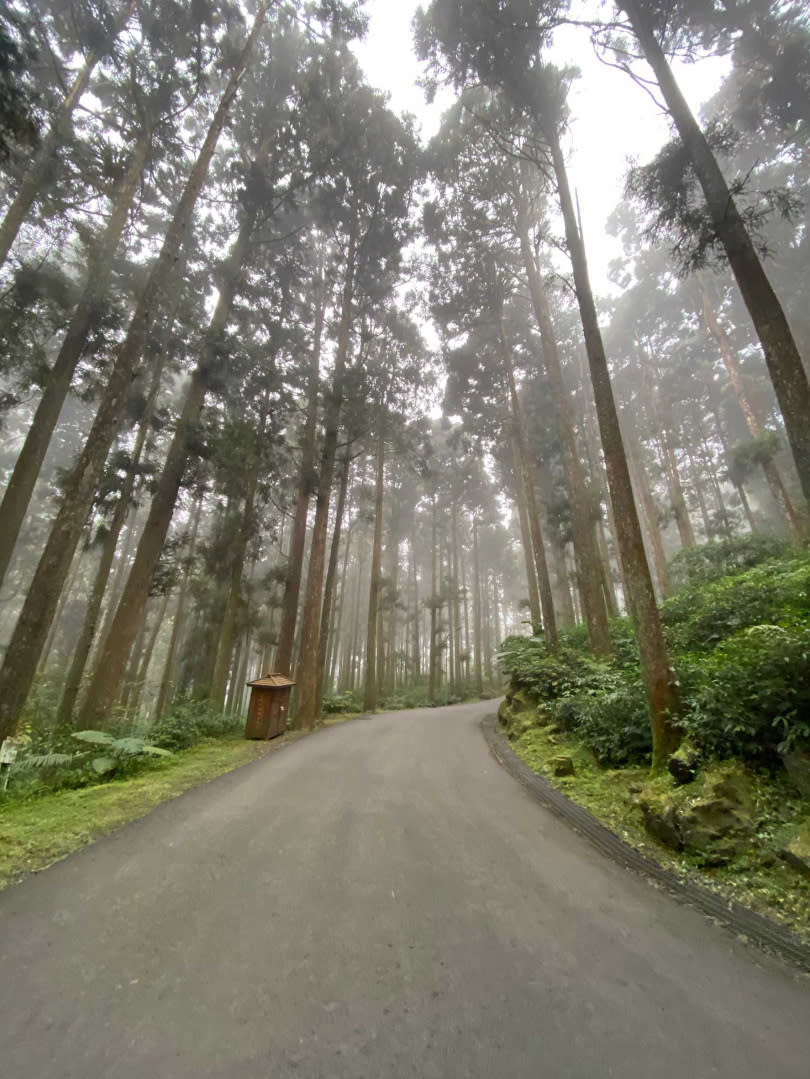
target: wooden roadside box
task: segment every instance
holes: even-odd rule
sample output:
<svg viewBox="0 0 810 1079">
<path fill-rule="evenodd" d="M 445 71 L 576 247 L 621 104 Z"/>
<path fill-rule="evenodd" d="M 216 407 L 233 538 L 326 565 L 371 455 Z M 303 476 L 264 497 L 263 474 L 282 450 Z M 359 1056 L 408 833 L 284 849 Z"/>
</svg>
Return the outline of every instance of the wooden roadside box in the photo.
<svg viewBox="0 0 810 1079">
<path fill-rule="evenodd" d="M 291 690 L 295 683 L 283 675 L 269 674 L 247 683 L 251 690 L 245 734 L 246 739 L 268 740 L 285 733 Z"/>
</svg>

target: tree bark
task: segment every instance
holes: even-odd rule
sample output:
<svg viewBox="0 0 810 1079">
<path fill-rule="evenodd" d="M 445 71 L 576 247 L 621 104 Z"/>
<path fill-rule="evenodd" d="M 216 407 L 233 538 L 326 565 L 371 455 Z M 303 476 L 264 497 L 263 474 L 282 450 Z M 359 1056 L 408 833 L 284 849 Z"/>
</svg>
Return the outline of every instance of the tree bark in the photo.
<svg viewBox="0 0 810 1079">
<path fill-rule="evenodd" d="M 185 562 L 171 634 L 166 656 L 163 673 L 154 711 L 155 720 L 159 720 L 166 710 L 173 678 L 178 645 L 183 625 L 190 580 L 202 507 L 202 495 L 197 501 L 192 517 L 192 525 L 188 551 Z"/>
<path fill-rule="evenodd" d="M 438 588 L 437 559 L 438 555 L 437 544 L 437 509 L 435 491 L 432 496 L 431 531 L 431 587 L 430 620 L 429 665 L 428 692 L 428 702 L 435 707 L 436 702 L 438 643 Z"/>
<path fill-rule="evenodd" d="M 309 372 L 307 408 L 301 440 L 301 462 L 297 497 L 292 528 L 284 591 L 281 628 L 276 658 L 276 671 L 289 677 L 291 666 L 301 586 L 305 547 L 307 519 L 312 491 L 316 443 L 319 388 L 319 372 L 326 305 L 326 296 L 321 263 L 316 284 L 317 296 L 312 349 Z"/>
<path fill-rule="evenodd" d="M 766 362 L 781 411 L 806 503 L 810 501 L 810 382 L 785 314 L 768 278 L 715 157 L 675 79 L 665 54 L 657 40 L 644 7 L 638 0 L 620 0 L 646 59 L 653 71 L 669 111 L 700 183 L 718 236 L 723 244 L 731 268 L 762 345 Z"/>
<path fill-rule="evenodd" d="M 477 520 L 473 518 L 473 617 L 473 625 L 474 675 L 476 692 L 479 697 L 483 697 L 484 688 L 483 683 L 482 648 L 483 641 L 480 560 L 478 537 L 478 525 Z"/>
<path fill-rule="evenodd" d="M 516 439 L 513 434 L 512 443 L 512 453 L 515 475 L 515 498 L 526 572 L 529 610 L 533 629 L 542 625 L 542 617 L 536 569 L 526 503 L 526 494 L 523 470 L 520 463 L 520 452 Z"/>
<path fill-rule="evenodd" d="M 104 54 L 101 50 L 91 50 L 66 96 L 58 107 L 49 131 L 41 143 L 0 226 L 0 268 L 4 264 L 24 220 L 40 193 L 59 149 L 69 139 L 73 112 L 88 86 L 94 70 Z M 114 26 L 111 44 L 122 32 L 135 7 L 135 0 L 127 0 Z"/>
<path fill-rule="evenodd" d="M 130 713 L 137 716 L 151 660 L 158 637 L 162 628 L 169 599 L 168 591 L 162 598 L 140 663 L 130 698 L 129 705 Z"/>
<path fill-rule="evenodd" d="M 366 667 L 363 708 L 367 712 L 374 712 L 377 707 L 378 688 L 377 673 L 377 647 L 378 613 L 380 599 L 383 513 L 384 469 L 384 453 L 385 445 L 382 433 L 379 433 L 377 441 L 375 491 L 375 513 L 371 563 L 371 573 L 367 622 L 366 647 Z"/>
<path fill-rule="evenodd" d="M 102 644 L 87 697 L 81 710 L 85 722 L 98 722 L 100 715 L 115 702 L 125 665 L 127 652 L 132 643 L 170 525 L 188 459 L 192 436 L 198 425 L 208 389 L 217 372 L 219 346 L 231 314 L 241 281 L 258 213 L 258 207 L 252 203 L 245 211 L 239 233 L 225 264 L 219 283 L 219 296 L 186 395 L 134 560 L 107 636 Z M 261 150 L 270 147 L 268 139 Z"/>
<path fill-rule="evenodd" d="M 526 509 L 537 574 L 537 580 L 545 641 L 549 649 L 555 649 L 558 645 L 558 638 L 552 593 L 535 492 L 530 469 L 528 447 L 520 402 L 518 397 L 511 352 L 501 319 L 500 326 L 500 341 L 508 386 L 518 454 L 518 466 L 522 479 L 526 502 Z"/>
<path fill-rule="evenodd" d="M 557 127 L 552 123 L 547 130 L 562 212 L 591 375 L 611 498 L 613 505 L 628 602 L 639 648 L 642 674 L 649 706 L 653 747 L 652 768 L 658 772 L 665 767 L 667 758 L 678 746 L 681 736 L 675 722 L 681 707 L 679 691 L 670 666 L 643 541 L 603 343 L 590 282 L 584 245 L 580 234 Z"/>
<path fill-rule="evenodd" d="M 261 0 L 250 34 L 223 94 L 143 292 L 139 300 L 126 337 L 119 350 L 87 442 L 65 486 L 63 500 L 30 587 L 0 671 L 0 743 L 14 727 L 31 687 L 42 647 L 52 620 L 67 570 L 81 534 L 105 460 L 119 426 L 126 404 L 127 392 L 163 293 L 172 275 L 193 218 L 193 210 L 206 179 L 216 146 L 242 81 L 265 18 L 269 0 Z"/>
<path fill-rule="evenodd" d="M 151 133 L 145 132 L 136 146 L 129 166 L 116 194 L 109 219 L 97 253 L 91 259 L 83 294 L 72 315 L 65 338 L 51 370 L 32 422 L 3 496 L 0 513 L 4 528 L 0 531 L 0 586 L 4 579 L 45 457 L 75 371 L 86 343 L 95 314 L 108 289 L 108 281 L 117 248 L 143 172 L 151 140 Z"/>
<path fill-rule="evenodd" d="M 596 656 L 605 657 L 613 654 L 605 606 L 602 596 L 599 557 L 584 471 L 576 438 L 573 412 L 566 387 L 550 310 L 531 245 L 526 207 L 521 205 L 518 218 L 519 240 L 533 308 L 540 333 L 544 361 L 562 445 L 564 470 L 571 503 L 573 542 L 579 590 L 591 649 Z"/>
<path fill-rule="evenodd" d="M 714 338 L 720 352 L 726 371 L 751 435 L 757 439 L 762 438 L 766 432 L 765 426 L 753 407 L 748 396 L 739 362 L 727 333 L 720 323 L 704 284 L 702 291 L 703 300 L 702 311 L 704 322 L 710 335 Z M 793 535 L 797 539 L 801 537 L 803 529 L 789 494 L 775 462 L 771 459 L 763 463 L 763 471 L 775 502 L 784 514 Z"/>
<path fill-rule="evenodd" d="M 326 674 L 326 659 L 330 625 L 333 613 L 341 535 L 351 469 L 351 458 L 347 452 L 341 467 L 333 533 L 325 580 L 318 650 L 319 660 L 318 672 L 319 676 L 319 689 L 316 709 L 319 715 L 322 710 L 325 678 Z"/>
<path fill-rule="evenodd" d="M 85 613 L 82 628 L 74 649 L 70 668 L 57 711 L 57 725 L 70 725 L 87 662 L 95 637 L 100 617 L 102 605 L 121 532 L 130 512 L 138 469 L 153 415 L 159 389 L 163 366 L 163 353 L 156 361 L 149 393 L 132 452 L 129 469 L 115 509 L 109 531 L 103 542 L 99 563 Z"/>
<path fill-rule="evenodd" d="M 265 398 L 261 408 L 256 439 L 249 464 L 241 524 L 231 549 L 231 566 L 229 590 L 218 645 L 212 680 L 211 699 L 215 706 L 224 709 L 227 688 L 233 650 L 234 636 L 237 618 L 242 599 L 242 579 L 246 554 L 254 523 L 255 498 L 258 485 L 261 452 L 264 440 L 268 406 Z"/>
<path fill-rule="evenodd" d="M 325 427 L 312 536 L 305 602 L 302 616 L 300 654 L 297 676 L 296 705 L 294 723 L 300 729 L 312 729 L 319 717 L 319 679 L 318 674 L 321 610 L 329 509 L 334 473 L 340 417 L 343 401 L 345 372 L 350 350 L 358 231 L 356 209 L 351 222 L 341 305 L 341 314 L 331 391 L 326 402 Z"/>
<path fill-rule="evenodd" d="M 640 502 L 660 595 L 665 596 L 672 590 L 666 554 L 663 543 L 657 505 L 653 497 L 643 460 L 640 441 L 631 420 L 625 423 L 627 438 L 626 454 L 632 482 Z"/>
</svg>

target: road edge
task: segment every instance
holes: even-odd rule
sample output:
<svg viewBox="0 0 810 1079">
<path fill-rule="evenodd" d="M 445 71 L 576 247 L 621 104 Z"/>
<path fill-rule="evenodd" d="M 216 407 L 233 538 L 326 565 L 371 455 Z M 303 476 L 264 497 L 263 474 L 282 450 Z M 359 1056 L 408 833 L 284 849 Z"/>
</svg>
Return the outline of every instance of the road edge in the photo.
<svg viewBox="0 0 810 1079">
<path fill-rule="evenodd" d="M 682 879 L 650 857 L 640 852 L 607 828 L 587 810 L 573 802 L 517 757 L 506 738 L 498 728 L 497 713 L 483 716 L 480 725 L 487 744 L 493 756 L 538 802 L 586 838 L 601 852 L 618 864 L 641 875 L 658 886 L 664 887 L 673 897 L 698 909 L 734 933 L 737 938 L 778 956 L 806 973 L 810 973 L 810 947 L 788 929 L 748 908 Z"/>
</svg>

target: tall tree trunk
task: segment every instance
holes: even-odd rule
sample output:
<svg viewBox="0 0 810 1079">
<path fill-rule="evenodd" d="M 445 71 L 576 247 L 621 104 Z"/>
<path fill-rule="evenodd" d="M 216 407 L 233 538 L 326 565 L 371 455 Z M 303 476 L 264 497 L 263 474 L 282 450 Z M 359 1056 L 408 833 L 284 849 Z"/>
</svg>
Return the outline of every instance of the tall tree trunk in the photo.
<svg viewBox="0 0 810 1079">
<path fill-rule="evenodd" d="M 383 512 L 384 472 L 384 438 L 381 432 L 377 440 L 375 492 L 375 512 L 371 564 L 371 574 L 367 623 L 366 646 L 366 667 L 363 709 L 367 712 L 374 712 L 377 707 L 378 688 L 377 673 L 377 647 L 378 613 L 380 600 Z"/>
<path fill-rule="evenodd" d="M 600 519 L 597 523 L 596 533 L 601 565 L 603 595 L 609 619 L 617 616 L 619 612 L 618 601 L 612 577 L 610 559 L 604 528 L 604 522 Z"/>
<path fill-rule="evenodd" d="M 96 253 L 91 258 L 83 294 L 71 317 L 66 335 L 48 378 L 41 398 L 0 504 L 0 518 L 4 522 L 0 534 L 0 586 L 4 579 L 45 457 L 97 310 L 107 291 L 116 251 L 143 172 L 151 140 L 151 132 L 145 132 L 136 145 L 132 159 L 115 196 L 110 217 Z"/>
<path fill-rule="evenodd" d="M 464 637 L 463 646 L 463 679 L 469 684 L 471 671 L 472 645 L 470 627 L 469 600 L 469 592 L 467 578 L 467 564 L 463 542 L 459 548 L 459 560 L 461 576 L 461 604 L 462 608 Z"/>
<path fill-rule="evenodd" d="M 750 401 L 746 390 L 740 365 L 728 335 L 718 319 L 705 284 L 702 289 L 703 301 L 702 309 L 704 322 L 710 335 L 714 338 L 720 352 L 727 373 L 751 435 L 758 440 L 766 434 L 765 424 L 757 414 Z M 783 512 L 794 537 L 799 538 L 802 534 L 802 526 L 780 473 L 772 458 L 763 464 L 763 471 L 776 504 Z"/>
<path fill-rule="evenodd" d="M 684 495 L 672 442 L 670 425 L 665 422 L 656 388 L 651 384 L 650 357 L 637 345 L 638 358 L 642 376 L 642 384 L 648 410 L 652 417 L 668 487 L 672 507 L 682 546 L 691 547 L 695 545 L 695 538 Z M 660 383 L 660 371 L 655 371 L 656 382 Z"/>
<path fill-rule="evenodd" d="M 338 563 L 343 519 L 345 510 L 351 467 L 351 459 L 347 450 L 340 472 L 333 533 L 324 585 L 324 594 L 318 647 L 319 663 L 318 669 L 319 677 L 319 690 L 316 708 L 318 714 L 322 712 L 327 651 L 330 623 L 333 616 Z"/>
<path fill-rule="evenodd" d="M 500 325 L 500 341 L 503 360 L 507 377 L 508 389 L 518 451 L 518 466 L 521 471 L 526 501 L 526 509 L 534 554 L 545 641 L 549 649 L 555 649 L 558 644 L 555 612 L 536 497 L 531 473 L 530 460 L 524 422 L 516 385 L 512 356 L 501 318 Z"/>
<path fill-rule="evenodd" d="M 650 713 L 653 748 L 652 767 L 655 772 L 663 769 L 669 756 L 679 744 L 681 736 L 675 722 L 681 707 L 679 691 L 670 666 L 632 489 L 630 475 L 610 380 L 609 370 L 590 282 L 584 245 L 580 234 L 557 127 L 552 124 L 547 131 L 558 188 L 567 244 L 572 263 L 576 292 L 583 328 L 611 497 L 613 505 L 629 610 L 634 624 Z"/>
<path fill-rule="evenodd" d="M 347 593 L 349 557 L 352 543 L 353 522 L 347 531 L 340 576 L 340 591 L 333 608 L 333 616 L 329 629 L 328 645 L 329 649 L 329 657 L 326 667 L 329 683 L 334 686 L 337 680 L 337 663 L 341 638 L 343 632 L 345 617 L 348 605 L 348 597 Z"/>
<path fill-rule="evenodd" d="M 326 402 L 324 434 L 311 544 L 306 593 L 302 618 L 294 724 L 300 729 L 312 729 L 319 717 L 319 642 L 329 509 L 334 473 L 340 417 L 343 401 L 345 373 L 350 350 L 358 231 L 356 207 L 350 230 L 341 305 L 341 313 L 331 391 Z"/>
<path fill-rule="evenodd" d="M 131 456 L 129 468 L 113 516 L 109 531 L 104 540 L 92 590 L 87 605 L 81 631 L 75 646 L 68 674 L 57 711 L 57 724 L 62 725 L 70 724 L 87 662 L 97 629 L 103 601 L 120 535 L 132 505 L 132 499 L 141 458 L 150 428 L 159 389 L 163 365 L 162 352 L 155 365 L 151 385 Z"/>
<path fill-rule="evenodd" d="M 430 615 L 429 668 L 428 695 L 429 704 L 436 706 L 438 643 L 438 590 L 437 567 L 438 550 L 437 537 L 437 511 L 435 491 L 432 496 L 431 535 L 431 592 Z"/>
<path fill-rule="evenodd" d="M 162 677 L 154 712 L 155 719 L 159 720 L 165 712 L 173 679 L 178 646 L 183 625 L 198 531 L 202 508 L 202 494 L 197 500 L 192 516 L 192 524 L 188 550 L 183 571 L 175 614 Z"/>
<path fill-rule="evenodd" d="M 103 467 L 126 407 L 127 393 L 163 293 L 170 281 L 193 218 L 193 210 L 206 179 L 216 146 L 242 81 L 265 18 L 269 0 L 262 0 L 255 16 L 254 25 L 226 87 L 182 195 L 118 353 L 88 439 L 65 486 L 63 500 L 30 587 L 0 671 L 0 744 L 14 726 L 31 688 L 41 650 L 51 624 L 66 573 L 86 520 Z M 119 682 L 123 663 L 116 673 Z"/>
<path fill-rule="evenodd" d="M 730 467 L 727 472 L 728 477 L 737 492 L 747 523 L 752 534 L 756 534 L 759 530 L 742 482 L 740 478 Z M 730 448 L 721 417 L 719 405 L 712 394 L 712 409 L 718 434 L 726 461 L 730 460 Z"/>
<path fill-rule="evenodd" d="M 453 637 L 453 646 L 454 666 L 453 670 L 454 692 L 457 697 L 461 697 L 462 664 L 461 659 L 461 636 L 462 632 L 461 619 L 461 599 L 459 575 L 459 569 L 458 508 L 455 499 L 451 505 L 451 518 L 450 571 L 452 583 Z"/>
<path fill-rule="evenodd" d="M 520 463 L 520 452 L 515 436 L 512 440 L 512 452 L 515 474 L 515 498 L 526 572 L 529 609 L 533 629 L 543 624 L 537 577 L 531 534 L 529 528 L 526 501 L 526 488 L 523 470 Z"/>
<path fill-rule="evenodd" d="M 316 306 L 312 349 L 308 379 L 307 409 L 301 439 L 301 464 L 285 582 L 281 626 L 275 667 L 279 673 L 289 676 L 291 666 L 301 586 L 305 547 L 307 519 L 313 487 L 319 389 L 319 371 L 326 306 L 326 292 L 321 263 L 316 283 Z"/>
<path fill-rule="evenodd" d="M 264 442 L 268 405 L 265 397 L 260 413 L 257 434 L 248 468 L 244 505 L 240 527 L 231 547 L 231 568 L 229 590 L 218 645 L 212 680 L 211 697 L 214 705 L 224 710 L 226 692 L 231 663 L 237 618 L 242 599 L 242 580 L 246 553 L 255 521 L 255 499 L 258 483 L 262 447 Z"/>
<path fill-rule="evenodd" d="M 138 670 L 129 703 L 129 710 L 133 715 L 137 716 L 154 649 L 164 621 L 169 599 L 168 591 L 162 597 Z"/>
<path fill-rule="evenodd" d="M 412 648 L 411 657 L 412 677 L 414 681 L 420 679 L 422 670 L 421 655 L 420 627 L 421 613 L 419 594 L 416 539 L 415 513 L 414 513 L 409 541 L 409 556 L 412 579 L 413 610 L 411 616 L 413 625 Z"/>
<path fill-rule="evenodd" d="M 38 148 L 30 165 L 23 177 L 16 195 L 10 205 L 0 228 L 0 267 L 4 264 L 21 226 L 32 206 L 41 193 L 60 147 L 64 145 L 70 137 L 73 112 L 87 88 L 95 68 L 104 55 L 104 51 L 94 49 L 87 53 L 84 64 L 77 74 L 70 89 L 58 107 L 53 119 L 50 129 Z M 114 25 L 111 36 L 107 43 L 107 50 L 124 29 L 135 7 L 135 0 L 127 0 Z"/>
<path fill-rule="evenodd" d="M 482 698 L 484 690 L 483 684 L 482 649 L 483 640 L 480 559 L 478 539 L 478 521 L 473 516 L 473 639 L 474 661 L 474 676 L 476 692 Z"/>
<path fill-rule="evenodd" d="M 143 613 L 140 624 L 131 649 L 122 682 L 122 691 L 118 702 L 122 711 L 126 709 L 133 691 L 142 655 L 146 645 L 149 617 L 152 612 L 153 604 L 145 607 Z"/>
<path fill-rule="evenodd" d="M 560 528 L 553 525 L 546 514 L 546 528 L 545 533 L 549 538 L 548 543 L 551 563 L 556 584 L 556 595 L 559 625 L 565 629 L 576 623 L 576 615 L 573 604 L 565 554 L 565 542 Z M 546 505 L 550 505 L 554 498 L 553 478 L 546 462 L 539 462 L 535 470 L 541 499 Z"/>
<path fill-rule="evenodd" d="M 713 537 L 713 529 L 709 515 L 703 488 L 703 479 L 691 449 L 687 449 L 687 456 L 690 466 L 692 482 L 692 487 L 696 496 L 703 524 L 704 531 L 707 541 L 711 541 Z"/>
<path fill-rule="evenodd" d="M 518 217 L 519 240 L 533 308 L 540 333 L 544 361 L 562 445 L 565 476 L 571 504 L 573 543 L 579 589 L 591 649 L 596 656 L 606 657 L 612 654 L 612 645 L 608 628 L 607 613 L 602 596 L 600 566 L 593 519 L 585 477 L 576 437 L 573 411 L 566 387 L 550 310 L 531 245 L 526 207 L 521 205 Z"/>
<path fill-rule="evenodd" d="M 657 40 L 648 14 L 639 0 L 621 0 L 646 59 L 653 71 L 667 106 L 702 188 L 717 234 L 724 246 L 729 263 L 762 345 L 766 362 L 785 423 L 785 427 L 806 502 L 810 502 L 810 383 L 784 312 L 767 276 L 720 168 L 706 138 L 691 111 L 675 79 L 665 54 Z"/>
<path fill-rule="evenodd" d="M 631 418 L 625 425 L 627 440 L 626 450 L 629 472 L 640 503 L 645 524 L 660 594 L 665 596 L 672 590 L 666 554 L 664 547 L 659 518 L 658 507 L 653 497 L 643 459 L 640 441 Z"/>
<path fill-rule="evenodd" d="M 221 343 L 241 282 L 258 214 L 258 205 L 252 204 L 246 208 L 237 238 L 224 266 L 219 284 L 219 296 L 186 395 L 134 560 L 107 636 L 102 644 L 87 697 L 81 710 L 86 722 L 97 722 L 100 714 L 115 702 L 124 668 L 126 655 L 134 636 L 171 522 L 190 450 L 192 436 L 197 429 L 208 390 L 219 369 L 218 358 Z M 262 146 L 257 160 L 262 162 L 269 147 L 269 138 Z"/>
</svg>

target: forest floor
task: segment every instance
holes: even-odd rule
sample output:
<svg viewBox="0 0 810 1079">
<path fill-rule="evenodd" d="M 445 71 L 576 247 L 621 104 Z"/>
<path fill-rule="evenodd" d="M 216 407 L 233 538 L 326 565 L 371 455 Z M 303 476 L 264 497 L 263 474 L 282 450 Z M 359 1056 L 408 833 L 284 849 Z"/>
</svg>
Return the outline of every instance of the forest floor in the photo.
<svg viewBox="0 0 810 1079">
<path fill-rule="evenodd" d="M 626 842 L 677 875 L 785 925 L 804 940 L 810 943 L 810 880 L 774 855 L 763 857 L 752 850 L 750 855 L 722 866 L 706 867 L 687 854 L 679 854 L 652 839 L 645 828 L 637 794 L 649 781 L 649 769 L 643 766 L 608 769 L 599 766 L 590 751 L 575 739 L 564 733 L 533 727 L 509 743 L 517 756 L 575 803 L 583 807 Z M 767 843 L 773 840 L 786 819 L 796 815 L 799 799 L 785 783 L 759 781 L 757 787 L 760 817 L 758 838 Z M 571 757 L 576 772 L 571 776 L 555 776 L 551 760 L 561 755 Z"/>
<path fill-rule="evenodd" d="M 156 807 L 179 796 L 183 792 L 281 749 L 304 736 L 305 732 L 291 732 L 269 742 L 247 741 L 240 735 L 207 740 L 164 760 L 152 762 L 147 769 L 135 775 L 80 788 L 41 793 L 26 799 L 8 801 L 0 807 L 0 890 L 31 872 L 38 872 L 127 823 L 139 819 Z M 354 713 L 329 718 L 322 726 L 329 727 L 357 718 Z"/>
</svg>

